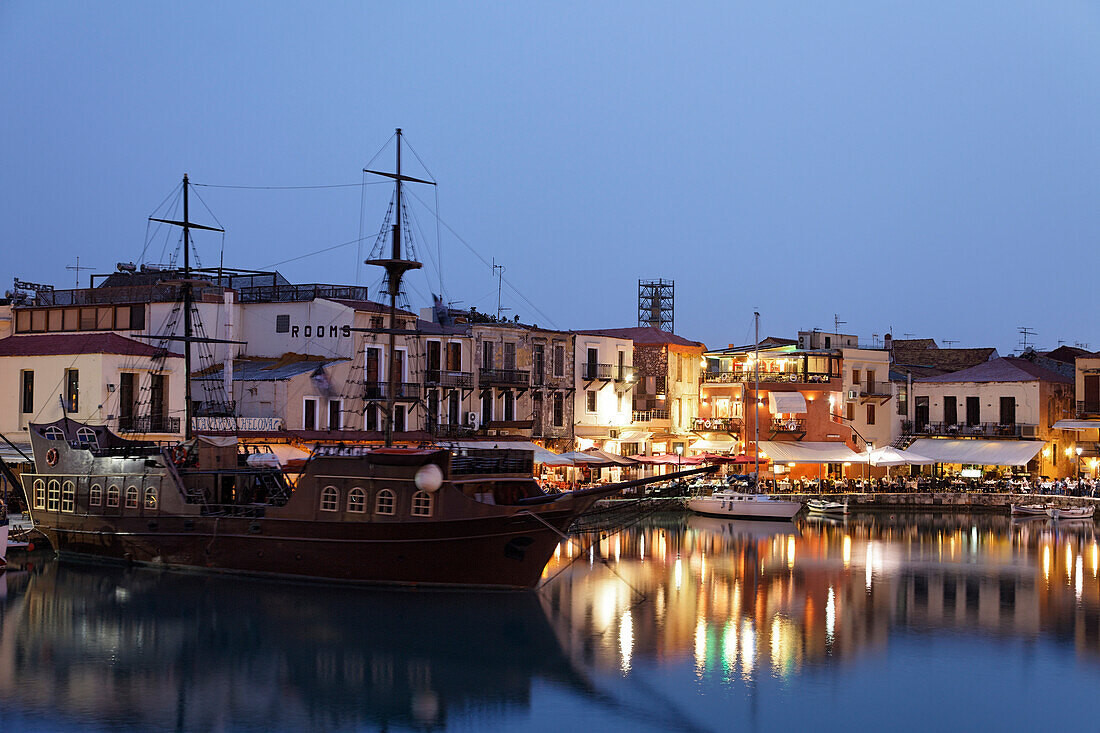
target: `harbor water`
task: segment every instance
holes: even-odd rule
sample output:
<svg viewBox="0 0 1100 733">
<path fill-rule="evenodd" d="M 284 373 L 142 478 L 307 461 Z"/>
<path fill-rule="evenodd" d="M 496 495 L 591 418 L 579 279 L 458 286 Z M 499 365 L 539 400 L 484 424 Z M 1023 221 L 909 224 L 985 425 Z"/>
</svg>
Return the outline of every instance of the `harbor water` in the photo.
<svg viewBox="0 0 1100 733">
<path fill-rule="evenodd" d="M 539 593 L 390 591 L 66 563 L 32 555 L 0 576 L 0 731 L 560 730 L 581 725 L 592 730 L 768 731 L 807 725 L 816 730 L 1018 730 L 1092 725 L 1091 696 L 1100 684 L 1100 553 L 1094 521 L 1012 520 L 996 513 L 865 513 L 842 519 L 803 518 L 793 523 L 735 521 L 671 513 L 654 515 L 617 534 L 577 534 L 558 548 Z"/>
</svg>

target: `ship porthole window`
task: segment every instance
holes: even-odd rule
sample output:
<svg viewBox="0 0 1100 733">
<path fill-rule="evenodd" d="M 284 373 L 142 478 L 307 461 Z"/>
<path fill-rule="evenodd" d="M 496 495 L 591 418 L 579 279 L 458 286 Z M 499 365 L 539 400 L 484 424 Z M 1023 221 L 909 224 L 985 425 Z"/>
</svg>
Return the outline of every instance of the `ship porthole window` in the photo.
<svg viewBox="0 0 1100 733">
<path fill-rule="evenodd" d="M 67 513 L 73 513 L 75 509 L 75 484 L 71 481 L 65 481 L 62 487 L 61 502 L 61 511 Z"/>
<path fill-rule="evenodd" d="M 158 500 L 156 487 L 146 487 L 144 494 L 144 507 L 147 509 L 156 509 Z"/>
<path fill-rule="evenodd" d="M 93 429 L 87 427 L 83 427 L 77 430 L 77 443 L 82 446 L 89 446 L 94 448 L 98 448 L 98 439 L 96 433 Z"/>
<path fill-rule="evenodd" d="M 355 513 L 365 513 L 365 493 L 362 488 L 355 487 L 349 492 L 348 499 L 348 512 Z"/>
<path fill-rule="evenodd" d="M 107 507 L 119 507 L 120 499 L 120 488 L 116 485 L 112 485 L 108 487 L 107 496 Z"/>
<path fill-rule="evenodd" d="M 38 480 L 34 482 L 34 507 L 37 509 L 45 509 L 46 505 L 46 488 L 44 480 Z"/>
<path fill-rule="evenodd" d="M 102 505 L 102 488 L 98 483 L 91 486 L 89 493 L 89 505 L 98 507 Z"/>
<path fill-rule="evenodd" d="M 337 511 L 339 502 L 338 497 L 338 490 L 332 486 L 328 486 L 322 490 L 320 502 L 320 509 L 323 511 Z"/>
<path fill-rule="evenodd" d="M 428 492 L 418 491 L 412 496 L 411 514 L 414 516 L 431 516 L 432 512 L 432 496 Z"/>
<path fill-rule="evenodd" d="M 383 489 L 377 494 L 375 508 L 375 513 L 381 515 L 391 515 L 395 514 L 396 497 L 394 492 L 389 489 Z"/>
<path fill-rule="evenodd" d="M 48 511 L 58 511 L 60 502 L 60 483 L 57 481 L 49 481 L 47 488 L 47 505 L 46 507 Z"/>
<path fill-rule="evenodd" d="M 129 486 L 126 490 L 125 506 L 129 509 L 136 508 L 138 507 L 138 489 L 134 486 Z"/>
<path fill-rule="evenodd" d="M 55 426 L 50 426 L 43 431 L 42 436 L 49 440 L 59 440 L 64 439 L 65 436 L 63 431 L 59 428 Z"/>
</svg>

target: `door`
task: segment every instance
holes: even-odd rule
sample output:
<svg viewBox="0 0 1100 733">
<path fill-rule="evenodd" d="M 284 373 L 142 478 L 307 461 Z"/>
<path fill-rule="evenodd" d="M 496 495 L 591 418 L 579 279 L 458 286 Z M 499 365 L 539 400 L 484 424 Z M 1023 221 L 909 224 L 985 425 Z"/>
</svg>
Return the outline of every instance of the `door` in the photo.
<svg viewBox="0 0 1100 733">
<path fill-rule="evenodd" d="M 440 379 L 440 375 L 442 354 L 442 347 L 439 342 L 429 341 L 427 345 L 426 359 L 427 381 L 438 383 Z"/>
<path fill-rule="evenodd" d="M 966 409 L 967 413 L 966 417 L 968 426 L 975 426 L 980 425 L 981 421 L 980 414 L 980 399 L 975 396 L 970 396 L 966 398 Z"/>
<path fill-rule="evenodd" d="M 1008 397 L 1002 396 L 1000 399 L 1000 424 L 1006 426 L 1014 426 L 1016 422 L 1016 401 L 1014 397 Z"/>
<path fill-rule="evenodd" d="M 929 422 L 929 398 L 926 396 L 917 396 L 915 402 L 915 408 L 914 419 L 916 432 L 925 432 Z"/>
<path fill-rule="evenodd" d="M 585 374 L 585 379 L 595 379 L 596 377 L 598 358 L 598 348 L 588 348 L 587 350 Z"/>
<path fill-rule="evenodd" d="M 364 377 L 366 396 L 369 399 L 378 399 L 381 395 L 380 356 L 380 349 L 372 347 L 365 348 L 364 363 Z"/>
<path fill-rule="evenodd" d="M 545 367 L 545 347 L 541 344 L 537 344 L 533 346 L 532 357 L 532 383 L 537 386 L 544 385 Z"/>
<path fill-rule="evenodd" d="M 119 391 L 119 430 L 132 430 L 135 413 L 135 399 L 136 391 L 135 387 L 136 373 L 124 372 L 120 374 Z"/>
<path fill-rule="evenodd" d="M 1084 377 L 1084 407 L 1083 411 L 1087 413 L 1096 413 L 1100 412 L 1100 374 L 1093 375 L 1087 374 Z"/>
<path fill-rule="evenodd" d="M 957 408 L 957 399 L 953 396 L 944 397 L 944 422 L 947 427 L 957 425 L 958 421 Z"/>
<path fill-rule="evenodd" d="M 461 358 L 461 343 L 448 343 L 447 366 L 447 370 L 452 371 L 461 371 L 462 367 Z"/>
<path fill-rule="evenodd" d="M 458 391 L 452 391 L 449 396 L 448 401 L 448 423 L 452 425 L 456 425 L 460 424 L 460 403 Z"/>
</svg>

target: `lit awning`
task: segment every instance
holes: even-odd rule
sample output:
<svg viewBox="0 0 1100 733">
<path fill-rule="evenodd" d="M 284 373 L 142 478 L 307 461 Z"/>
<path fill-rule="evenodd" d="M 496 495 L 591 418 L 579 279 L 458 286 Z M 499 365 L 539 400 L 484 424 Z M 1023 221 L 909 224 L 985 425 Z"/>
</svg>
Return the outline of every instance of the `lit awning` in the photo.
<svg viewBox="0 0 1100 733">
<path fill-rule="evenodd" d="M 793 414 L 807 413 L 807 407 L 805 399 L 801 393 L 797 392 L 769 392 L 769 402 L 772 414 L 786 413 Z"/>
<path fill-rule="evenodd" d="M 643 442 L 649 439 L 653 434 L 651 431 L 627 430 L 621 432 L 618 440 L 621 442 Z"/>
<path fill-rule="evenodd" d="M 1081 430 L 1100 429 L 1100 419 L 1094 420 L 1066 420 L 1057 420 L 1052 427 L 1056 429 L 1073 430 Z"/>
<path fill-rule="evenodd" d="M 898 449 L 891 446 L 883 446 L 866 452 L 861 456 L 865 459 L 869 458 L 871 465 L 884 467 L 906 465 L 928 465 L 936 462 L 932 459 L 909 450 Z"/>
<path fill-rule="evenodd" d="M 866 462 L 866 458 L 856 453 L 843 442 L 781 441 L 759 441 L 758 450 L 766 453 L 768 458 L 776 463 L 821 463 Z"/>
<path fill-rule="evenodd" d="M 485 440 L 483 441 L 456 441 L 446 442 L 447 446 L 453 449 L 483 449 L 522 450 L 533 452 L 534 462 L 547 465 L 573 465 L 573 462 L 528 441 Z"/>
<path fill-rule="evenodd" d="M 931 459 L 939 463 L 1010 466 L 1024 466 L 1043 448 L 1044 443 L 1040 441 L 1007 440 L 1003 441 L 986 440 L 938 439 L 917 439 L 910 448 L 913 452 Z"/>
<path fill-rule="evenodd" d="M 736 441 L 729 439 L 718 439 L 712 440 L 702 439 L 698 439 L 691 444 L 688 449 L 691 451 L 717 453 L 728 453 L 735 449 Z"/>
</svg>

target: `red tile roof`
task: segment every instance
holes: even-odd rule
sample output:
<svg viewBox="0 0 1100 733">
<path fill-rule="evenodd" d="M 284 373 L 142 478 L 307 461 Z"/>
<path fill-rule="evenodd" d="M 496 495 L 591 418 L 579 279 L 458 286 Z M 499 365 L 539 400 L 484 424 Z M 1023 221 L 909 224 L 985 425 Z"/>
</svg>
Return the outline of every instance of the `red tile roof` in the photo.
<svg viewBox="0 0 1100 733">
<path fill-rule="evenodd" d="M 73 333 L 13 336 L 0 339 L 0 357 L 90 354 L 113 354 L 151 357 L 163 354 L 152 342 L 146 343 L 109 332 L 94 332 L 90 333 Z M 168 356 L 180 357 L 182 354 L 169 352 Z"/>
<path fill-rule="evenodd" d="M 631 327 L 627 328 L 597 329 L 578 331 L 578 333 L 616 337 L 631 339 L 637 344 L 661 344 L 706 348 L 702 342 L 696 342 L 654 327 Z"/>
<path fill-rule="evenodd" d="M 914 380 L 921 383 L 956 383 L 1045 381 L 1063 383 L 1073 383 L 1073 379 L 1024 359 L 1016 357 L 1004 357 L 981 363 L 975 366 L 947 374 Z"/>
</svg>

